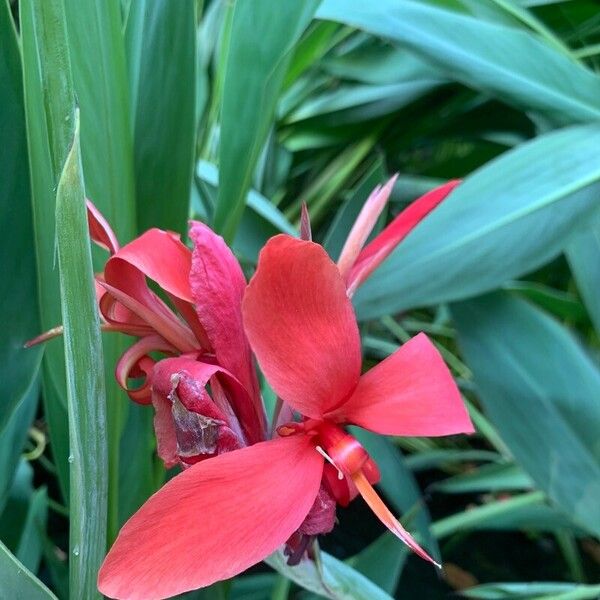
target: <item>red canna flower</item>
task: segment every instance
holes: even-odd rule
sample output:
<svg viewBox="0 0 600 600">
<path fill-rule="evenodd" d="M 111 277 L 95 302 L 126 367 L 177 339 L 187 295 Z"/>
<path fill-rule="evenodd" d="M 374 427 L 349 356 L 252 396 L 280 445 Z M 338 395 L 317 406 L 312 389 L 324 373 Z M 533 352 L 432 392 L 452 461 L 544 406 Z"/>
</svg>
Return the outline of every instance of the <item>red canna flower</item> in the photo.
<svg viewBox="0 0 600 600">
<path fill-rule="evenodd" d="M 242 324 L 241 304 L 246 282 L 239 263 L 224 241 L 204 224 L 191 221 L 189 234 L 195 246 L 191 251 L 175 233 L 153 228 L 121 248 L 105 217 L 88 201 L 88 223 L 92 240 L 110 253 L 103 272 L 96 277 L 97 298 L 103 330 L 120 332 L 140 338 L 122 355 L 115 368 L 116 380 L 133 400 L 141 404 L 153 404 L 156 412 L 155 421 L 159 455 L 168 468 L 179 463 L 183 468 L 202 459 L 263 440 L 266 436 L 266 423 L 251 352 Z M 61 333 L 59 326 L 29 343 L 38 343 Z M 129 384 L 131 378 L 144 380 L 142 385 L 132 389 Z M 156 352 L 172 357 L 155 361 Z M 153 289 L 147 284 L 148 279 L 156 284 Z"/>
<path fill-rule="evenodd" d="M 359 492 L 382 522 L 421 557 L 432 560 L 402 527 L 371 487 L 379 478 L 377 467 L 356 439 L 343 430 L 345 425 L 352 423 L 382 434 L 420 436 L 439 436 L 474 431 L 451 375 L 436 349 L 422 333 L 362 376 L 359 332 L 343 277 L 320 245 L 282 235 L 272 238 L 261 252 L 257 270 L 244 295 L 243 312 L 245 330 L 262 369 L 273 389 L 293 410 L 297 418 L 277 428 L 278 437 L 214 457 L 194 465 L 167 483 L 125 524 L 99 572 L 99 590 L 109 597 L 135 599 L 165 598 L 236 575 L 289 542 L 292 554 L 304 548 L 299 540 L 331 529 L 333 506 L 347 503 Z"/>
</svg>

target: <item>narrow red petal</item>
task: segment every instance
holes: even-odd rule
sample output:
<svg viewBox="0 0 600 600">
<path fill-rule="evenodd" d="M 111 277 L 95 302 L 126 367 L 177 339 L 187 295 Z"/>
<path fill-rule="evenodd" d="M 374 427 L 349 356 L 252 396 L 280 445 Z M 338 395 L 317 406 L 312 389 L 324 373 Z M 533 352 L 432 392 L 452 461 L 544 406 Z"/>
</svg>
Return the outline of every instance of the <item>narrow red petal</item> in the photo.
<svg viewBox="0 0 600 600">
<path fill-rule="evenodd" d="M 129 295 L 121 290 L 106 283 L 101 283 L 113 298 L 143 320 L 165 339 L 182 352 L 188 352 L 198 348 L 198 343 L 191 331 L 180 322 L 174 314 L 169 311 L 162 301 L 148 290 L 148 295 L 143 297 L 144 301 L 140 301 L 133 296 Z"/>
<path fill-rule="evenodd" d="M 88 226 L 90 234 L 90 238 L 99 246 L 109 251 L 111 255 L 115 254 L 119 249 L 119 245 L 115 234 L 106 219 L 94 204 L 90 200 L 86 200 L 88 220 Z"/>
<path fill-rule="evenodd" d="M 431 211 L 443 201 L 460 182 L 459 180 L 453 180 L 427 193 L 415 201 L 406 208 L 370 243 L 361 251 L 349 273 L 347 280 L 349 294 L 352 295 L 356 290 L 389 255 L 398 245 Z"/>
<path fill-rule="evenodd" d="M 264 422 L 264 413 L 250 347 L 243 328 L 241 305 L 246 283 L 245 277 L 237 260 L 223 239 L 202 223 L 191 221 L 189 234 L 194 244 L 191 268 L 189 279 L 197 315 L 220 365 L 233 374 L 248 391 L 257 414 Z"/>
<path fill-rule="evenodd" d="M 354 312 L 346 293 L 345 286 L 337 268 L 320 245 L 283 235 L 279 235 L 269 240 L 261 252 L 256 273 L 248 286 L 243 303 L 244 322 L 249 340 L 266 377 L 279 397 L 306 416 L 317 418 L 341 402 L 352 393 L 358 381 L 361 364 L 360 340 Z"/>
<path fill-rule="evenodd" d="M 174 478 L 148 500 L 136 514 L 126 523 L 100 569 L 98 584 L 100 592 L 112 598 L 134 600 L 160 600 L 234 576 L 266 557 L 283 544 L 300 525 L 312 507 L 320 487 L 323 465 L 322 459 L 306 436 L 294 436 L 265 442 L 218 456 L 196 464 Z"/>
<path fill-rule="evenodd" d="M 352 397 L 331 415 L 332 419 L 343 422 L 350 422 L 378 433 L 402 436 L 439 436 L 463 433 L 472 433 L 474 429 L 457 387 L 440 354 L 425 334 L 421 333 L 410 340 L 390 356 L 363 375 Z"/>
<path fill-rule="evenodd" d="M 385 526 L 414 552 L 419 556 L 438 567 L 442 566 L 434 560 L 414 539 L 404 528 L 373 489 L 363 473 L 360 471 L 351 477 L 355 485 L 360 493 L 371 509 Z"/>
<path fill-rule="evenodd" d="M 396 174 L 389 180 L 383 188 L 377 186 L 369 196 L 355 222 L 347 238 L 341 253 L 337 264 L 343 278 L 346 279 L 357 259 L 364 245 L 372 231 L 376 223 L 388 200 L 390 194 L 397 179 L 398 175 Z"/>
</svg>

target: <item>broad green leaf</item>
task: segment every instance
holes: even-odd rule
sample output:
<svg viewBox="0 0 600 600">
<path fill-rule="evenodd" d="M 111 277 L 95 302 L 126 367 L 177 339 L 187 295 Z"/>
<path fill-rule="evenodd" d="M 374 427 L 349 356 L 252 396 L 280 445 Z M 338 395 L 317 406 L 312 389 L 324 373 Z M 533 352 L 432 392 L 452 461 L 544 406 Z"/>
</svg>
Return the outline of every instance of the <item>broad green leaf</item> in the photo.
<svg viewBox="0 0 600 600">
<path fill-rule="evenodd" d="M 508 152 L 473 173 L 409 235 L 357 293 L 355 301 L 360 318 L 371 318 L 417 306 L 466 298 L 496 288 L 508 280 L 533 270 L 560 253 L 575 228 L 599 212 L 600 156 L 596 150 L 600 143 L 600 125 L 571 127 L 539 137 Z"/>
<path fill-rule="evenodd" d="M 39 328 L 36 295 L 35 266 L 28 162 L 20 52 L 8 5 L 2 0 L 0 6 L 0 68 L 0 130 L 2 134 L 2 143 L 0 147 L 0 204 L 3 208 L 0 214 L 0 254 L 3 266 L 3 286 L 0 298 L 0 313 L 2 317 L 2 343 L 0 347 L 0 377 L 3 389 L 3 398 L 0 404 L 0 436 L 11 419 L 36 375 L 41 357 L 41 349 L 24 349 L 23 343 L 38 334 Z"/>
<path fill-rule="evenodd" d="M 322 564 L 322 572 L 318 569 L 313 561 L 309 560 L 302 561 L 299 565 L 292 567 L 287 565 L 287 559 L 280 550 L 264 560 L 267 564 L 302 587 L 323 597 L 332 600 L 392 600 L 389 595 L 349 565 L 324 552 L 320 553 Z"/>
<path fill-rule="evenodd" d="M 600 120 L 600 77 L 543 42 L 536 35 L 511 27 L 507 27 L 410 0 L 406 0 L 400 3 L 390 0 L 367 4 L 358 0 L 324 0 L 317 13 L 318 18 L 340 22 L 395 41 L 436 65 L 443 75 L 528 110 L 536 110 L 556 125 Z"/>
<path fill-rule="evenodd" d="M 3 396 L 0 406 L 0 512 L 2 512 L 24 443 L 35 412 L 39 390 L 38 379 L 41 349 L 24 349 L 24 341 L 38 334 L 39 326 L 35 274 L 35 251 L 33 245 L 32 218 L 20 52 L 8 4 L 0 0 L 0 75 L 0 130 L 4 134 L 0 148 L 0 204 L 3 208 L 0 214 L 0 253 L 3 258 L 3 289 L 0 299 L 0 313 L 2 317 L 2 342 L 0 346 L 0 378 L 2 382 Z"/>
<path fill-rule="evenodd" d="M 431 486 L 431 490 L 446 493 L 458 493 L 491 492 L 528 489 L 534 487 L 532 480 L 517 464 L 488 464 L 471 471 L 446 479 Z"/>
<path fill-rule="evenodd" d="M 410 554 L 410 550 L 404 545 L 399 546 L 399 539 L 390 532 L 386 532 L 359 553 L 348 561 L 353 567 L 388 593 L 393 595 L 401 575 L 406 560 Z"/>
<path fill-rule="evenodd" d="M 196 21 L 194 0 L 136 0 L 130 4 L 125 35 L 129 74 L 131 111 L 134 128 L 135 179 L 138 223 L 140 230 L 159 227 L 184 233 L 188 214 L 194 163 L 196 120 Z"/>
<path fill-rule="evenodd" d="M 511 599 L 534 600 L 596 600 L 600 594 L 600 585 L 586 585 L 558 582 L 534 582 L 532 583 L 490 583 L 481 585 L 461 591 L 462 596 L 479 600 L 507 600 Z"/>
<path fill-rule="evenodd" d="M 75 598 L 100 598 L 96 585 L 97 573 L 106 551 L 108 468 L 105 388 L 104 379 L 102 347 L 89 239 L 79 141 L 79 128 L 77 123 L 74 141 L 58 185 L 56 207 L 57 248 L 65 347 L 70 453 L 70 595 Z"/>
<path fill-rule="evenodd" d="M 600 396 L 600 371 L 566 329 L 542 312 L 525 301 L 500 293 L 453 305 L 452 312 L 458 329 L 460 346 L 474 375 L 479 396 L 486 413 L 519 463 L 541 490 L 579 526 L 595 534 L 600 533 L 600 505 L 597 501 L 600 491 L 600 406 L 597 401 Z"/>
<path fill-rule="evenodd" d="M 72 85 L 63 0 L 21 0 L 20 7 L 25 102 L 34 226 L 34 244 L 37 263 L 39 309 L 41 330 L 46 331 L 60 324 L 61 316 L 58 276 L 55 266 L 55 198 L 57 185 L 73 134 L 74 94 Z M 49 427 L 52 450 L 63 495 L 67 500 L 69 487 L 68 444 L 64 355 L 61 338 L 45 343 L 43 366 L 43 387 L 44 411 Z"/>
<path fill-rule="evenodd" d="M 56 596 L 23 565 L 16 558 L 0 541 L 0 596 L 8 598 L 12 600 L 57 600 Z"/>
<path fill-rule="evenodd" d="M 577 234 L 566 248 L 566 256 L 576 281 L 578 288 L 587 308 L 590 317 L 597 331 L 600 332 L 600 287 L 598 283 L 600 279 L 600 221 L 597 221 L 587 229 Z"/>
<path fill-rule="evenodd" d="M 346 84 L 338 86 L 335 90 L 324 92 L 302 103 L 298 108 L 285 118 L 285 124 L 289 125 L 302 121 L 319 117 L 321 122 L 329 123 L 330 121 L 338 125 L 373 119 L 390 114 L 422 97 L 443 83 L 434 79 L 422 79 L 391 84 L 379 85 Z M 324 116 L 329 120 L 323 121 Z"/>
<path fill-rule="evenodd" d="M 64 0 L 74 85 L 81 116 L 81 148 L 86 195 L 100 210 L 114 229 L 120 243 L 124 244 L 133 238 L 136 231 L 133 152 L 133 130 L 130 112 L 129 87 L 119 0 Z M 109 449 L 109 541 L 115 537 L 119 526 L 118 506 L 120 472 L 119 441 L 126 420 L 129 400 L 117 384 L 114 375 L 115 364 L 129 342 L 113 333 L 103 335 L 106 376 Z M 102 271 L 106 255 L 99 252 L 94 264 L 97 271 Z"/>
<path fill-rule="evenodd" d="M 323 68 L 335 77 L 378 85 L 390 84 L 412 80 L 439 78 L 439 72 L 429 63 L 419 58 L 413 53 L 392 45 L 377 43 L 367 43 L 359 46 L 341 55 L 335 55 L 326 57 L 323 63 Z M 325 23 L 319 23 L 323 25 L 332 25 Z"/>
<path fill-rule="evenodd" d="M 213 224 L 216 231 L 222 234 L 228 242 L 232 241 L 242 216 L 247 191 L 250 185 L 253 172 L 272 122 L 276 102 L 295 45 L 312 17 L 319 2 L 315 0 L 300 2 L 293 0 L 281 0 L 275 3 L 269 0 L 235 0 L 230 9 L 230 28 L 227 45 L 225 49 L 224 78 L 221 99 L 221 121 L 219 155 L 219 165 L 221 180 Z"/>
</svg>

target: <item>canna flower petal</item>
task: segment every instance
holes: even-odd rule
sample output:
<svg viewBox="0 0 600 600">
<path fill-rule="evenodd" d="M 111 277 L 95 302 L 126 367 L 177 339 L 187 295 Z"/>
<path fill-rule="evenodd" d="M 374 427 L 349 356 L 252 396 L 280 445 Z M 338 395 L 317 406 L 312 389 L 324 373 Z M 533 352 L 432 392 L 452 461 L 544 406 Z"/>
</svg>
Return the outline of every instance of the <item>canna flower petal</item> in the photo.
<svg viewBox="0 0 600 600">
<path fill-rule="evenodd" d="M 272 553 L 296 531 L 312 507 L 319 491 L 324 459 L 314 450 L 309 437 L 300 435 L 272 440 L 221 455 L 192 466 L 174 478 L 148 500 L 125 525 L 99 571 L 98 586 L 101 593 L 112 598 L 132 600 L 157 600 L 209 585 L 217 581 L 235 576 Z"/>
<path fill-rule="evenodd" d="M 398 175 L 396 174 L 387 182 L 383 188 L 377 186 L 370 195 L 361 210 L 347 238 L 341 253 L 337 264 L 343 278 L 346 279 L 350 271 L 375 225 L 388 200 L 390 194 L 397 179 Z"/>
<path fill-rule="evenodd" d="M 181 379 L 192 382 L 198 396 L 202 395 L 205 387 L 215 378 L 219 385 L 227 390 L 227 401 L 217 390 L 213 390 L 213 399 L 221 411 L 226 414 L 228 421 L 238 423 L 243 433 L 243 439 L 246 444 L 252 444 L 264 440 L 264 430 L 258 414 L 254 408 L 246 388 L 229 372 L 219 365 L 206 363 L 196 359 L 183 356 L 175 358 L 167 358 L 158 362 L 154 368 L 152 388 L 154 393 L 158 393 L 166 398 L 178 384 Z M 224 401 L 219 404 L 221 397 Z"/>
<path fill-rule="evenodd" d="M 258 412 L 262 415 L 262 405 L 259 395 L 259 389 L 249 344 L 243 329 L 241 306 L 246 284 L 245 278 L 237 259 L 221 237 L 216 234 L 207 226 L 199 222 L 191 221 L 189 234 L 194 244 L 189 278 L 193 299 L 198 317 L 219 364 L 232 373 L 245 386 L 252 398 Z"/>
<path fill-rule="evenodd" d="M 118 287 L 115 283 L 119 277 L 123 262 L 133 267 L 142 274 L 156 282 L 161 288 L 171 295 L 188 302 L 193 302 L 188 277 L 191 266 L 191 251 L 180 240 L 178 235 L 173 233 L 154 228 L 147 231 L 123 247 L 112 257 L 108 261 L 105 268 L 105 280 L 111 285 Z"/>
<path fill-rule="evenodd" d="M 155 329 L 166 339 L 179 349 L 185 351 L 200 346 L 199 327 L 196 314 L 191 309 L 192 296 L 188 278 L 191 265 L 191 251 L 181 242 L 176 234 L 156 229 L 151 229 L 122 248 L 106 262 L 103 281 L 99 282 L 110 294 L 113 298 Z M 147 285 L 146 277 L 152 279 L 166 292 L 188 322 L 189 328 L 177 318 L 173 312 Z M 157 322 L 161 322 L 161 329 L 156 328 Z"/>
<path fill-rule="evenodd" d="M 355 291 L 388 256 L 405 237 L 439 204 L 443 201 L 460 182 L 460 180 L 453 180 L 425 194 L 407 207 L 371 242 L 361 251 L 349 272 L 347 277 L 348 293 L 351 297 Z"/>
<path fill-rule="evenodd" d="M 338 422 L 350 422 L 380 434 L 403 436 L 441 436 L 462 433 L 472 433 L 474 429 L 457 387 L 440 354 L 424 333 L 420 333 L 402 346 L 397 351 L 363 375 L 354 393 L 348 401 L 330 414 L 326 416 Z"/>
<path fill-rule="evenodd" d="M 339 404 L 352 393 L 360 377 L 361 359 L 360 341 L 355 316 L 339 271 L 321 246 L 312 242 L 299 240 L 286 235 L 279 235 L 270 239 L 260 253 L 257 270 L 246 291 L 243 303 L 243 316 L 247 335 L 263 372 L 278 396 L 304 415 L 317 419 Z"/>
<path fill-rule="evenodd" d="M 91 240 L 101 247 L 108 251 L 112 255 L 116 253 L 119 249 L 119 244 L 115 234 L 104 216 L 90 200 L 86 200 L 88 222 L 88 226 Z"/>
</svg>

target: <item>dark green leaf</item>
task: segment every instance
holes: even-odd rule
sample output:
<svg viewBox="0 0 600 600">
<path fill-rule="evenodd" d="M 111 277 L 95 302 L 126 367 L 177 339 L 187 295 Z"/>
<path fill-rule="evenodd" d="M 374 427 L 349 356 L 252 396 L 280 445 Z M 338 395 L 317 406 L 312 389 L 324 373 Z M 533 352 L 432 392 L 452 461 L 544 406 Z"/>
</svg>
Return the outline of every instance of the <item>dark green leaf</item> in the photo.
<svg viewBox="0 0 600 600">
<path fill-rule="evenodd" d="M 318 4 L 318 0 L 299 2 L 295 0 L 284 0 L 274 3 L 269 0 L 238 0 L 229 8 L 232 12 L 227 46 L 225 50 L 225 72 L 221 100 L 221 120 L 219 162 L 221 181 L 213 226 L 231 243 L 241 218 L 251 178 L 272 121 L 276 102 L 295 44 L 311 19 Z"/>
<path fill-rule="evenodd" d="M 131 111 L 134 123 L 135 178 L 138 222 L 140 230 L 159 227 L 184 233 L 188 216 L 196 137 L 196 59 L 195 0 L 137 0 L 132 2 L 128 15 L 125 37 L 129 71 Z"/>
<path fill-rule="evenodd" d="M 600 505 L 597 501 L 600 490 L 600 406 L 597 401 L 600 396 L 600 372 L 569 332 L 552 319 L 526 302 L 502 293 L 492 295 L 454 305 L 451 310 L 457 325 L 460 343 L 471 369 L 486 413 L 519 463 L 537 484 L 577 525 L 597 535 L 600 531 Z"/>
<path fill-rule="evenodd" d="M 55 198 L 57 185 L 73 134 L 74 99 L 63 5 L 62 0 L 21 1 L 20 5 L 25 99 L 33 210 L 35 251 L 37 262 L 39 307 L 42 331 L 48 330 L 60 324 L 61 317 L 58 276 L 55 266 Z M 45 343 L 43 367 L 43 391 L 45 414 L 49 426 L 52 450 L 63 495 L 68 498 L 68 443 L 64 354 L 61 339 Z"/>
<path fill-rule="evenodd" d="M 560 52 L 542 42 L 529 32 L 496 24 L 410 0 L 399 3 L 389 0 L 366 4 L 358 0 L 324 0 L 317 13 L 318 18 L 340 22 L 391 39 L 434 63 L 445 76 L 510 102 L 521 108 L 536 110 L 556 124 L 593 121 L 600 119 L 600 78 Z"/>
<path fill-rule="evenodd" d="M 0 255 L 2 259 L 3 290 L 0 299 L 0 313 L 2 317 L 2 343 L 0 347 L 0 378 L 3 388 L 3 398 L 0 404 L 0 436 L 37 375 L 42 349 L 24 349 L 23 343 L 38 334 L 39 328 L 37 306 L 31 206 L 24 107 L 23 103 L 21 61 L 16 35 L 7 3 L 3 0 L 0 3 L 0 75 L 0 130 L 2 134 L 2 143 L 0 147 L 0 204 L 3 208 L 0 214 Z"/>
<path fill-rule="evenodd" d="M 512 464 L 489 464 L 456 476 L 441 481 L 432 486 L 431 490 L 447 493 L 458 493 L 491 492 L 528 489 L 534 487 L 532 480 L 519 466 Z"/>
</svg>

